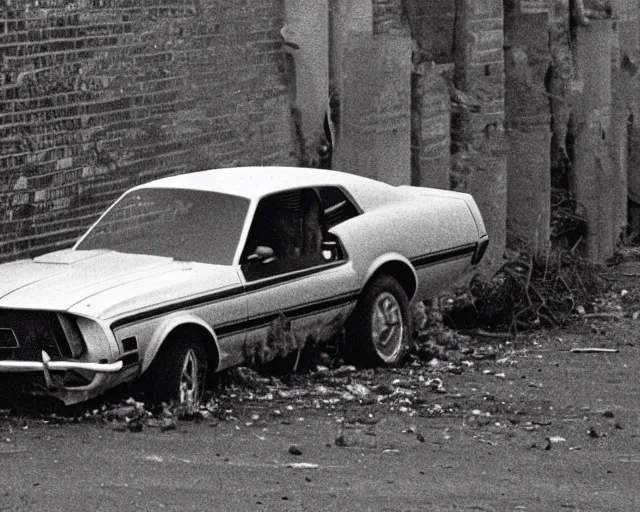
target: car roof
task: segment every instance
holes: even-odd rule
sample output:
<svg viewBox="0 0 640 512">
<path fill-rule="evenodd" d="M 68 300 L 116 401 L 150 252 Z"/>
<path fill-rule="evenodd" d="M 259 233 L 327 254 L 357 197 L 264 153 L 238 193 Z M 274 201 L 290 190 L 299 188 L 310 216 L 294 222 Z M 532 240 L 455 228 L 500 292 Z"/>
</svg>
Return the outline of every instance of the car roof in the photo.
<svg viewBox="0 0 640 512">
<path fill-rule="evenodd" d="M 356 185 L 360 188 L 370 188 L 378 190 L 382 187 L 396 188 L 377 181 L 347 173 L 336 171 L 308 168 L 284 167 L 238 167 L 208 170 L 172 176 L 160 179 L 141 185 L 135 188 L 179 188 L 223 193 L 243 197 L 250 199 L 259 198 L 279 191 L 303 187 L 310 187 L 328 185 L 343 186 Z"/>
</svg>

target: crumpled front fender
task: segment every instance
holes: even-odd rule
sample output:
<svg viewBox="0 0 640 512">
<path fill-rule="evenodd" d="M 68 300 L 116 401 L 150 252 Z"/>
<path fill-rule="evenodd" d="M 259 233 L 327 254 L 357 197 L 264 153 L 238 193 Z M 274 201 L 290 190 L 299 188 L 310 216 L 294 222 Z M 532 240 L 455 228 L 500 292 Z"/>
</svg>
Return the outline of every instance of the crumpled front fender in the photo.
<svg viewBox="0 0 640 512">
<path fill-rule="evenodd" d="M 165 319 L 156 329 L 144 354 L 141 364 L 141 373 L 143 373 L 148 369 L 164 342 L 175 329 L 182 326 L 191 325 L 195 325 L 204 329 L 211 336 L 219 355 L 220 349 L 217 338 L 211 326 L 198 316 L 193 314 L 182 314 L 178 313 Z"/>
</svg>

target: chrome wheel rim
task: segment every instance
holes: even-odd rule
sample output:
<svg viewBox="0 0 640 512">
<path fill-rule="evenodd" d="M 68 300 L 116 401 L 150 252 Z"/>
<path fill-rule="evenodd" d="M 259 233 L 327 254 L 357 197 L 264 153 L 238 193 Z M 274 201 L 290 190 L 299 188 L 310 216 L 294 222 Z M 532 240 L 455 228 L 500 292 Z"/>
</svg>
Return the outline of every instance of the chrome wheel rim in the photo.
<svg viewBox="0 0 640 512">
<path fill-rule="evenodd" d="M 197 405 L 200 399 L 201 375 L 201 370 L 198 357 L 196 353 L 193 349 L 189 349 L 184 359 L 180 379 L 179 403 L 189 405 Z"/>
<path fill-rule="evenodd" d="M 402 342 L 404 333 L 404 329 L 401 306 L 395 296 L 388 292 L 384 292 L 376 298 L 373 306 L 371 322 L 371 333 L 375 349 L 383 361 L 388 362 L 395 361 L 402 346 Z"/>
</svg>

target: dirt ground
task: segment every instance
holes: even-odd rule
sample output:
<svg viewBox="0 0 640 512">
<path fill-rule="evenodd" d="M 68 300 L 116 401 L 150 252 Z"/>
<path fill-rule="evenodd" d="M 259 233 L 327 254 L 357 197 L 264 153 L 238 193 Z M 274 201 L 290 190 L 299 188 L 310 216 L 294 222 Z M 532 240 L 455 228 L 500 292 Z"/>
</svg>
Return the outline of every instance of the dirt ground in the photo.
<svg viewBox="0 0 640 512">
<path fill-rule="evenodd" d="M 242 511 L 552 511 L 640 511 L 640 340 L 640 264 L 624 262 L 609 278 L 612 286 L 598 314 L 585 313 L 563 328 L 535 332 L 512 340 L 480 339 L 454 363 L 444 361 L 418 362 L 396 369 L 357 371 L 349 367 L 318 370 L 286 382 L 245 371 L 217 390 L 217 396 L 198 414 L 152 414 L 133 401 L 113 406 L 104 400 L 67 414 L 40 414 L 24 411 L 0 413 L 0 511 L 56 510 L 83 511 L 209 510 Z M 612 349 L 608 352 L 575 352 L 576 348 Z"/>
</svg>

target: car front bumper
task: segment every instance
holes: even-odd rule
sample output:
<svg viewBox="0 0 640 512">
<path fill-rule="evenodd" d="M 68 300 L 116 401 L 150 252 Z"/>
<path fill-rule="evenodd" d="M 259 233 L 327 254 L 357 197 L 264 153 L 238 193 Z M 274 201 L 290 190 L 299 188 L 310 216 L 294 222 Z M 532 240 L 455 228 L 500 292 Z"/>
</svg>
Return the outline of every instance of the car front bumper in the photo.
<svg viewBox="0 0 640 512">
<path fill-rule="evenodd" d="M 22 361 L 6 360 L 0 361 L 0 372 L 23 372 L 42 371 L 46 373 L 49 370 L 55 371 L 66 370 L 84 370 L 99 373 L 115 373 L 120 371 L 123 367 L 123 362 L 119 361 L 112 363 L 96 363 L 73 361 L 52 361 L 47 354 L 43 351 L 43 361 Z"/>
<path fill-rule="evenodd" d="M 77 361 L 52 361 L 47 352 L 41 351 L 42 361 L 0 360 L 0 374 L 17 373 L 41 372 L 44 377 L 44 382 L 46 389 L 42 388 L 38 395 L 43 393 L 57 398 L 67 405 L 77 403 L 95 397 L 106 389 L 128 377 L 129 371 L 122 372 L 124 362 L 118 361 L 111 363 L 97 363 Z M 94 373 L 94 377 L 87 385 L 69 387 L 62 385 L 52 372 L 69 371 L 77 370 Z"/>
</svg>

